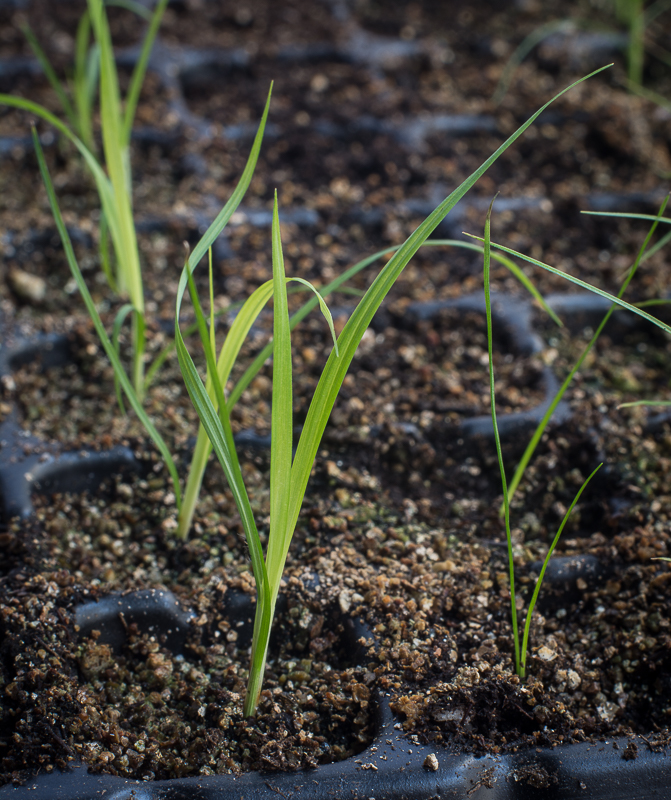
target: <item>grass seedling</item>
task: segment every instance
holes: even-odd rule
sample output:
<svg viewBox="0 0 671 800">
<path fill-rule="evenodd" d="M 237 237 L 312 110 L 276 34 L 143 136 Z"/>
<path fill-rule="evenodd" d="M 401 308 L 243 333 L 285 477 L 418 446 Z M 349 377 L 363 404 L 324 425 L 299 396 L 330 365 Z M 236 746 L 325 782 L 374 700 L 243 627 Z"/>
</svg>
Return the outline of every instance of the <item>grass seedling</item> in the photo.
<svg viewBox="0 0 671 800">
<path fill-rule="evenodd" d="M 399 248 L 376 277 L 349 318 L 337 340 L 337 346 L 328 357 L 314 394 L 293 458 L 291 454 L 292 411 L 291 406 L 290 323 L 284 299 L 286 288 L 276 203 L 273 218 L 273 282 L 257 289 L 237 316 L 255 317 L 274 292 L 275 298 L 271 465 L 271 522 L 265 559 L 235 450 L 223 383 L 217 379 L 219 375 L 211 341 L 195 290 L 192 274 L 214 239 L 206 233 L 185 263 L 179 283 L 175 314 L 175 338 L 180 366 L 190 396 L 226 476 L 239 512 L 250 552 L 258 597 L 252 646 L 252 660 L 244 708 L 247 717 L 255 713 L 264 673 L 271 623 L 289 546 L 296 526 L 310 474 L 324 430 L 348 369 L 364 334 L 380 305 L 411 258 L 455 205 L 498 158 L 536 119 L 551 102 L 590 76 L 585 77 L 558 94 L 528 119 L 474 172 L 443 201 L 418 227 Z M 214 405 L 186 347 L 179 326 L 180 311 L 186 287 L 190 288 L 208 364 L 208 374 L 214 379 L 218 408 Z M 237 357 L 237 349 L 231 346 L 231 357 Z"/>
<path fill-rule="evenodd" d="M 82 155 L 93 176 L 101 203 L 103 218 L 101 225 L 101 261 L 110 286 L 129 299 L 129 308 L 121 309 L 119 325 L 130 314 L 132 318 L 132 381 L 137 396 L 142 400 L 145 391 L 144 368 L 145 332 L 144 305 L 141 266 L 133 217 L 132 186 L 130 163 L 130 139 L 133 121 L 151 49 L 168 0 L 159 0 L 151 17 L 139 58 L 133 72 L 125 103 L 121 102 L 118 77 L 107 19 L 102 0 L 88 0 L 88 9 L 79 24 L 76 45 L 74 92 L 75 108 L 31 32 L 27 36 L 51 84 L 57 92 L 70 126 L 42 106 L 26 99 L 0 93 L 0 103 L 31 112 L 47 122 L 73 143 Z M 100 76 L 100 110 L 104 157 L 104 165 L 99 162 L 93 151 L 92 118 L 96 73 Z M 112 241 L 116 264 L 115 276 L 107 266 L 106 245 L 107 228 Z M 93 30 L 95 45 L 92 51 L 88 51 L 89 30 Z"/>
<path fill-rule="evenodd" d="M 671 53 L 650 39 L 646 44 L 646 33 L 656 18 L 671 8 L 671 0 L 658 0 L 644 10 L 644 0 L 611 0 L 611 13 L 617 23 L 627 29 L 627 75 L 626 84 L 631 91 L 647 98 L 666 108 L 671 107 L 667 99 L 656 93 L 643 87 L 643 65 L 646 48 L 667 66 L 671 65 Z M 574 34 L 580 30 L 603 30 L 603 24 L 580 18 L 563 18 L 549 21 L 530 32 L 515 49 L 505 65 L 492 98 L 494 104 L 499 104 L 506 94 L 516 70 L 533 49 L 554 34 Z"/>
<path fill-rule="evenodd" d="M 540 591 L 547 566 L 570 515 L 587 485 L 602 465 L 598 466 L 583 483 L 565 514 L 545 558 L 528 607 L 521 646 L 519 635 L 516 600 L 513 545 L 510 526 L 510 500 L 496 415 L 494 370 L 493 365 L 493 342 L 490 282 L 491 243 L 490 238 L 491 214 L 494 199 L 488 210 L 485 224 L 484 247 L 484 284 L 488 349 L 491 414 L 494 431 L 496 448 L 502 483 L 504 515 L 509 567 L 509 580 L 511 607 L 511 621 L 513 634 L 515 669 L 520 678 L 525 678 L 529 636 L 533 612 Z"/>
</svg>

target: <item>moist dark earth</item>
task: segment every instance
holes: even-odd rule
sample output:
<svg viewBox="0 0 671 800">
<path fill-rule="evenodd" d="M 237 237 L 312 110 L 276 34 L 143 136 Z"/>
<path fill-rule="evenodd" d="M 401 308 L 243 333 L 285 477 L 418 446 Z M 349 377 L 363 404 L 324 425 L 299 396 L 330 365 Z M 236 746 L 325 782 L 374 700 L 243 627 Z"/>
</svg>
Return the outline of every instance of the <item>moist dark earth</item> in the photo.
<svg viewBox="0 0 671 800">
<path fill-rule="evenodd" d="M 287 273 L 322 286 L 367 255 L 400 244 L 432 209 L 547 100 L 581 76 L 612 61 L 614 66 L 564 95 L 495 164 L 434 233 L 454 244 L 425 248 L 408 265 L 366 333 L 328 425 L 289 554 L 284 592 L 258 716 L 241 717 L 249 647 L 226 611 L 226 596 L 255 593 L 239 517 L 217 462 L 211 461 L 190 539 L 175 539 L 176 502 L 168 474 L 135 417 L 119 413 L 112 375 L 67 268 L 30 143 L 31 115 L 0 106 L 0 229 L 3 350 L 40 333 L 66 334 L 72 360 L 54 368 L 27 363 L 2 377 L 1 417 L 16 421 L 29 450 L 131 447 L 143 465 L 138 475 L 111 476 L 97 494 L 35 495 L 32 517 L 5 521 L 1 532 L 0 771 L 4 783 L 83 761 L 94 771 L 145 779 L 303 768 L 361 753 L 374 737 L 376 698 L 387 694 L 407 735 L 458 751 L 499 753 L 621 735 L 643 735 L 647 748 L 666 748 L 671 710 L 671 573 L 667 564 L 671 502 L 671 431 L 662 407 L 620 408 L 625 401 L 669 400 L 670 346 L 665 334 L 619 313 L 576 374 L 512 501 L 511 522 L 521 626 L 541 563 L 563 516 L 585 478 L 603 461 L 568 522 L 532 623 L 527 678 L 515 676 L 505 531 L 500 515 L 501 483 L 491 435 L 481 253 L 459 247 L 463 230 L 480 236 L 493 195 L 492 239 L 617 294 L 650 228 L 647 221 L 584 216 L 582 210 L 656 213 L 669 190 L 671 73 L 660 54 L 669 33 L 669 12 L 648 27 L 642 89 L 629 89 L 621 28 L 604 3 L 556 4 L 540 2 L 249 2 L 170 2 L 140 100 L 132 145 L 134 207 L 143 262 L 150 359 L 169 344 L 184 241 L 194 244 L 235 188 L 273 80 L 269 125 L 251 188 L 214 250 L 214 286 L 220 342 L 239 303 L 271 275 L 270 213 L 277 188 Z M 582 352 L 609 305 L 569 303 L 556 295 L 579 291 L 564 278 L 518 262 L 565 323 L 556 326 L 503 263 L 493 263 L 496 390 L 509 476 L 525 448 L 539 414 Z M 0 3 L 0 89 L 34 100 L 59 114 L 58 97 L 38 70 L 20 28 L 28 22 L 61 76 L 71 69 L 81 2 Z M 120 655 L 94 635 L 80 640 L 73 620 L 76 606 L 108 593 L 168 588 L 196 615 L 185 649 L 177 653 L 131 624 Z M 83 271 L 109 330 L 121 304 L 98 269 L 99 206 L 92 181 L 73 148 L 37 121 L 59 198 Z M 243 394 L 232 416 L 251 499 L 264 538 L 268 527 L 268 453 L 272 368 L 268 363 Z M 186 472 L 197 424 L 173 355 L 156 376 L 145 405 Z M 331 343 L 323 318 L 313 314 L 293 332 L 294 416 L 297 437 Z M 630 303 L 665 299 L 668 294 L 668 252 L 663 247 L 642 263 L 625 295 Z M 127 9 L 108 9 L 123 87 L 127 85 L 142 25 Z M 562 18 L 576 23 L 541 42 L 511 76 L 500 104 L 491 99 L 517 46 L 541 25 Z M 387 257 L 388 252 L 329 299 L 338 332 Z M 376 639 L 355 659 L 345 629 L 347 616 L 364 620 Z M 245 347 L 236 379 L 270 334 L 273 315 L 266 312 Z M 647 308 L 665 318 L 663 305 Z"/>
</svg>

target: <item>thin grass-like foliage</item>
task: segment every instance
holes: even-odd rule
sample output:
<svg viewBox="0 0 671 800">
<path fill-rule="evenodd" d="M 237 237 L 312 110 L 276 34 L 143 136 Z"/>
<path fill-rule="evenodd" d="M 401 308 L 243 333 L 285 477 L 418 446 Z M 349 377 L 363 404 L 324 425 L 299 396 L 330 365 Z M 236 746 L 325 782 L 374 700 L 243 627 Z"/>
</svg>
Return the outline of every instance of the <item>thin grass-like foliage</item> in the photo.
<svg viewBox="0 0 671 800">
<path fill-rule="evenodd" d="M 638 215 L 622 214 L 622 216 L 647 219 L 653 223 L 626 278 L 619 291 L 617 297 L 613 297 L 606 292 L 535 260 L 497 244 L 491 242 L 492 246 L 549 270 L 582 287 L 612 300 L 612 304 L 573 367 L 565 379 L 536 428 L 518 464 L 508 487 L 508 496 L 512 499 L 523 477 L 527 467 L 554 413 L 588 354 L 594 346 L 611 316 L 618 306 L 626 308 L 667 329 L 658 319 L 640 310 L 649 303 L 640 303 L 635 306 L 624 302 L 621 298 L 641 264 L 669 240 L 666 236 L 649 249 L 649 245 L 659 223 L 666 221 L 671 222 L 662 216 L 669 198 L 667 197 L 663 202 L 657 215 Z M 640 401 L 636 403 L 623 404 L 627 406 L 648 404 L 653 405 L 666 405 L 658 402 Z M 501 515 L 505 515 L 505 506 L 501 507 Z M 607 216 L 621 216 L 617 214 L 607 214 Z M 472 237 L 483 241 L 480 237 Z"/>
<path fill-rule="evenodd" d="M 187 284 L 191 287 L 192 298 L 198 317 L 210 375 L 218 374 L 213 353 L 191 274 L 200 261 L 211 241 L 206 233 L 184 266 L 178 288 L 175 317 L 175 336 L 179 361 L 188 391 L 231 487 L 248 541 L 259 598 L 257 604 L 252 647 L 252 662 L 244 709 L 246 716 L 255 713 L 262 681 L 272 617 L 289 546 L 296 526 L 310 474 L 324 430 L 345 376 L 361 340 L 379 306 L 409 261 L 449 212 L 505 150 L 529 127 L 548 105 L 572 87 L 568 87 L 536 112 L 430 214 L 397 250 L 370 286 L 345 325 L 325 365 L 311 402 L 293 460 L 290 456 L 291 405 L 289 401 L 290 371 L 287 355 L 290 324 L 283 297 L 286 290 L 276 201 L 273 216 L 273 290 L 276 294 L 276 318 L 274 324 L 274 353 L 279 365 L 273 373 L 273 421 L 271 452 L 271 527 L 264 567 L 259 558 L 258 533 L 233 447 L 233 439 L 222 384 L 218 390 L 218 413 L 185 346 L 179 326 L 180 311 Z M 249 299 L 238 316 L 249 311 L 247 303 L 259 303 L 263 287 L 259 287 Z M 290 464 L 289 478 L 279 473 Z"/>
<path fill-rule="evenodd" d="M 537 426 L 517 466 L 508 488 L 511 500 L 522 479 L 530 461 L 554 413 L 588 354 L 592 349 L 617 306 L 614 302 L 598 326 L 585 348 L 558 390 Z M 629 272 L 618 293 L 617 297 L 621 299 L 634 276 L 640 264 L 655 251 L 658 247 L 647 249 L 659 222 L 663 220 L 662 215 L 668 201 L 668 196 L 663 202 L 657 216 L 643 215 L 647 219 L 653 220 L 653 224 L 650 229 Z M 639 309 L 644 304 L 638 304 Z M 501 508 L 502 516 L 505 510 Z"/>
<path fill-rule="evenodd" d="M 509 569 L 509 585 L 511 608 L 511 621 L 513 637 L 514 655 L 516 673 L 523 679 L 526 674 L 526 665 L 529 637 L 533 612 L 540 591 L 547 566 L 559 540 L 570 515 L 587 485 L 603 464 L 598 465 L 583 483 L 565 514 L 545 558 L 528 607 L 521 645 L 519 635 L 515 587 L 514 553 L 510 525 L 510 495 L 507 482 L 499 432 L 497 423 L 495 397 L 495 383 L 493 363 L 493 339 L 490 282 L 491 241 L 490 237 L 491 223 L 491 214 L 494 201 L 493 199 L 486 216 L 484 239 L 484 285 L 488 350 L 491 413 L 502 486 L 504 517 Z"/>
<path fill-rule="evenodd" d="M 145 392 L 144 371 L 145 331 L 144 304 L 141 265 L 133 217 L 132 188 L 130 161 L 130 137 L 138 99 L 146 71 L 149 55 L 168 0 L 159 0 L 152 14 L 139 58 L 134 68 L 125 104 L 121 100 L 117 70 L 103 0 L 87 0 L 87 9 L 80 21 L 76 38 L 75 54 L 74 105 L 29 28 L 25 33 L 49 81 L 57 93 L 69 125 L 42 106 L 26 99 L 0 93 L 0 103 L 33 113 L 51 125 L 74 144 L 81 154 L 94 179 L 100 200 L 103 220 L 101 224 L 101 259 L 104 272 L 112 288 L 128 298 L 132 307 L 132 382 L 141 401 Z M 92 125 L 95 84 L 98 74 L 104 164 L 99 161 L 94 153 Z M 107 230 L 112 241 L 116 264 L 114 276 L 107 260 L 106 239 Z M 91 30 L 95 39 L 94 47 L 89 51 L 88 44 Z M 121 3 L 132 8 L 132 3 Z"/>
</svg>

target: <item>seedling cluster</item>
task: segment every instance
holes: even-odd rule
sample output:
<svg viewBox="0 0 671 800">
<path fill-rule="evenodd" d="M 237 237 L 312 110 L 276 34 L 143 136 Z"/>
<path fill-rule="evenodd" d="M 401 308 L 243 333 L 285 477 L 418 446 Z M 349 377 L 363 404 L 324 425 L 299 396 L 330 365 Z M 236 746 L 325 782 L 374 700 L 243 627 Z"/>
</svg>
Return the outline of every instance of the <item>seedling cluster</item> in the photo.
<svg viewBox="0 0 671 800">
<path fill-rule="evenodd" d="M 181 273 L 175 308 L 175 346 L 183 378 L 201 423 L 184 495 L 173 455 L 142 406 L 153 368 L 144 376 L 145 308 L 132 202 L 129 142 L 134 115 L 149 55 L 167 0 L 161 0 L 153 13 L 124 107 L 121 102 L 110 35 L 102 0 L 90 0 L 78 33 L 72 104 L 31 33 L 26 33 L 60 99 L 69 124 L 28 100 L 0 94 L 0 102 L 35 113 L 69 139 L 81 153 L 95 181 L 103 213 L 101 261 L 110 286 L 130 300 L 118 313 L 111 335 L 106 331 L 84 279 L 64 223 L 37 133 L 33 131 L 34 145 L 50 203 L 71 271 L 114 371 L 119 392 L 141 420 L 164 459 L 172 479 L 179 513 L 178 536 L 187 537 L 210 452 L 214 449 L 230 487 L 242 521 L 256 584 L 257 600 L 250 671 L 244 714 L 254 715 L 261 690 L 271 628 L 285 564 L 320 441 L 352 360 L 378 308 L 410 260 L 422 246 L 463 246 L 483 252 L 492 417 L 503 488 L 503 511 L 509 558 L 511 613 L 516 671 L 525 676 L 532 615 L 547 565 L 571 512 L 598 466 L 580 488 L 553 539 L 528 607 L 521 643 L 519 635 L 509 514 L 510 500 L 557 405 L 612 312 L 607 314 L 538 427 L 508 487 L 497 426 L 492 355 L 492 328 L 489 267 L 493 257 L 506 266 L 547 310 L 536 288 L 509 256 L 519 258 L 561 276 L 624 307 L 671 333 L 670 327 L 621 299 L 639 264 L 661 245 L 646 250 L 653 232 L 663 217 L 664 203 L 617 298 L 528 256 L 490 242 L 490 207 L 481 244 L 428 239 L 435 229 L 489 168 L 558 97 L 602 70 L 597 70 L 559 93 L 522 124 L 484 163 L 442 201 L 401 245 L 367 256 L 324 288 L 285 275 L 277 194 L 274 201 L 271 240 L 273 276 L 245 300 L 217 356 L 214 327 L 211 255 L 209 324 L 200 302 L 193 275 L 239 206 L 249 186 L 257 164 L 270 107 L 269 96 L 245 168 L 232 195 L 186 259 Z M 270 474 L 270 517 L 268 541 L 265 554 L 234 444 L 230 411 L 271 354 L 273 363 Z M 291 330 L 319 304 L 335 342 L 317 385 L 295 452 L 293 434 Z M 337 337 L 325 299 L 357 273 L 385 255 L 390 255 Z M 268 301 L 273 300 L 273 340 L 258 355 L 228 396 L 225 389 L 250 329 Z M 183 299 L 189 290 L 207 366 L 204 382 L 186 346 L 180 324 Z M 118 344 L 119 330 L 129 314 L 133 324 L 133 363 L 129 374 L 121 360 Z M 92 122 L 94 89 L 98 76 L 104 162 L 95 155 Z M 293 316 L 289 315 L 287 284 L 291 279 L 313 295 Z M 106 257 L 105 230 L 111 235 L 117 268 L 113 274 Z M 87 48 L 91 29 L 95 40 L 93 49 Z"/>
</svg>

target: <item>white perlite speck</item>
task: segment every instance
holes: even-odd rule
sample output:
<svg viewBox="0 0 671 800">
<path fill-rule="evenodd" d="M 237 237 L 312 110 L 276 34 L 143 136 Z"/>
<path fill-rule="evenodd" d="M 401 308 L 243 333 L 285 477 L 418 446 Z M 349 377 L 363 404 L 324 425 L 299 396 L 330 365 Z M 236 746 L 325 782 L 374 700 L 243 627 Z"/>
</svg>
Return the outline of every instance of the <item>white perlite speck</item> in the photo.
<svg viewBox="0 0 671 800">
<path fill-rule="evenodd" d="M 551 662 L 557 657 L 557 653 L 546 646 L 541 646 L 537 652 L 537 656 L 544 662 Z"/>
<path fill-rule="evenodd" d="M 425 759 L 423 765 L 425 768 L 431 771 L 437 771 L 439 767 L 438 760 L 435 754 L 431 752 Z"/>
</svg>

